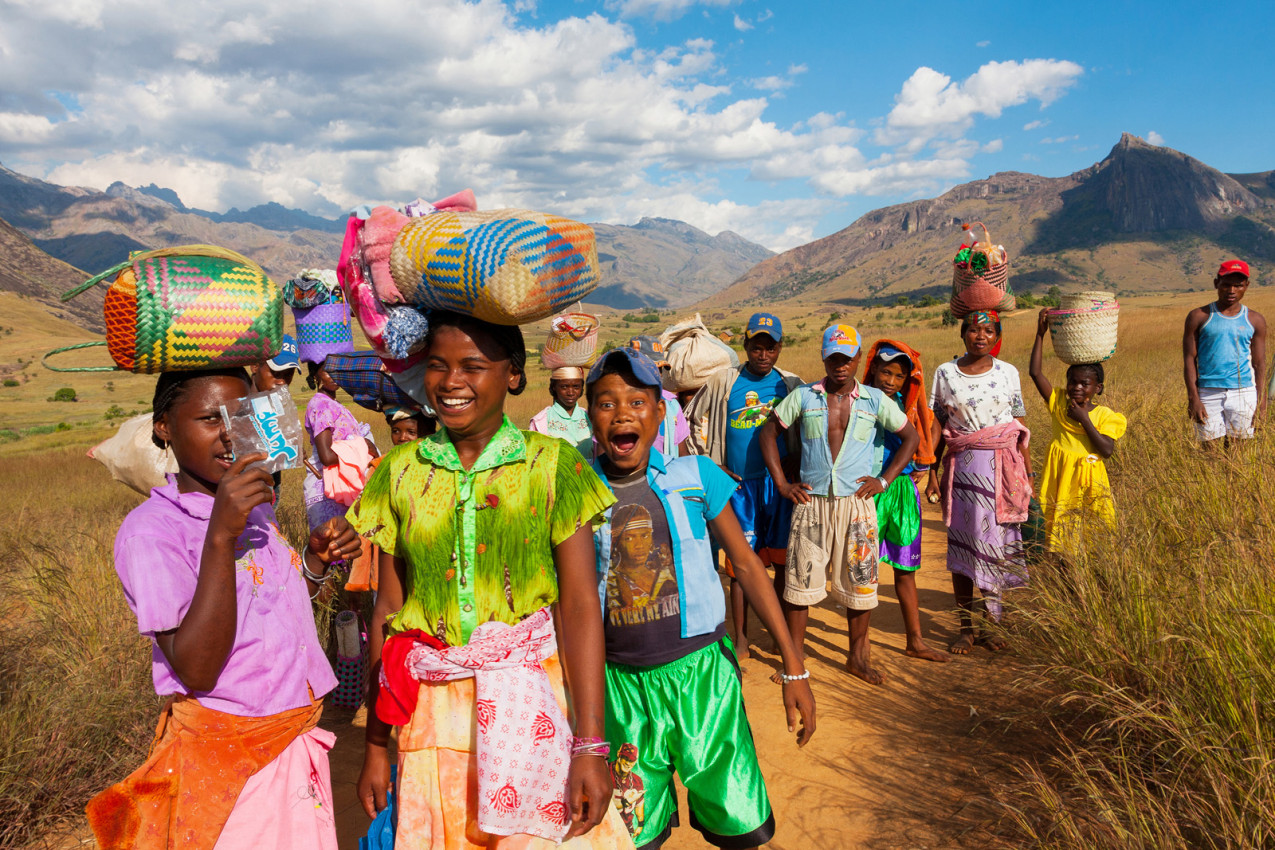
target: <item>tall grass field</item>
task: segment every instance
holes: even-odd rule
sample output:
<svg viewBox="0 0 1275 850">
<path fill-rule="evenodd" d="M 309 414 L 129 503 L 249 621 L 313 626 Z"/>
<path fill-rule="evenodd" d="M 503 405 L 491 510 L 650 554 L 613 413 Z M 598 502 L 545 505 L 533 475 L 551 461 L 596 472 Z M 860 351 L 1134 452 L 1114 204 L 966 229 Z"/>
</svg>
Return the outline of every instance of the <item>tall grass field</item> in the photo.
<svg viewBox="0 0 1275 850">
<path fill-rule="evenodd" d="M 1014 767 L 1015 781 L 998 787 L 1004 847 L 1060 848 L 1275 847 L 1275 497 L 1275 436 L 1269 426 L 1254 440 L 1225 452 L 1203 453 L 1191 438 L 1181 377 L 1180 336 L 1186 311 L 1209 300 L 1209 293 L 1130 299 L 1122 313 L 1119 352 L 1109 363 L 1104 403 L 1127 415 L 1130 429 L 1108 464 L 1117 503 L 1116 529 L 1089 528 L 1086 553 L 1065 566 L 1043 559 L 1033 565 L 1031 587 L 1014 597 L 1006 627 L 1021 662 L 1007 685 L 1006 713 L 1037 731 L 1038 748 Z M 61 831 L 83 832 L 82 807 L 91 795 L 127 774 L 145 757 L 161 702 L 150 684 L 150 643 L 139 635 L 113 570 L 111 545 L 121 520 L 142 498 L 118 483 L 83 452 L 113 429 L 96 408 L 48 403 L 46 423 L 55 424 L 74 411 L 85 421 L 43 434 L 38 404 L 60 381 L 31 373 L 32 397 L 22 404 L 22 438 L 0 445 L 0 773 L 0 848 L 27 847 Z M 841 319 L 858 324 L 867 342 L 883 336 L 900 339 L 923 351 L 927 369 L 963 351 L 957 329 L 898 311 L 858 311 Z M 1037 470 L 1042 468 L 1049 439 L 1049 417 L 1026 372 L 1036 314 L 1026 311 L 1006 318 L 1003 357 L 1021 369 Z M 817 344 L 828 312 L 777 308 L 792 339 L 779 364 L 811 381 L 821 375 Z M 286 473 L 280 516 L 285 533 L 298 544 L 305 533 L 298 471 Z M 519 426 L 548 401 L 546 373 L 535 363 L 528 390 L 507 409 Z M 122 376 L 131 407 L 150 396 L 151 379 Z M 1254 288 L 1246 302 L 1275 319 L 1275 294 Z M 1056 386 L 1064 382 L 1064 368 L 1047 350 L 1046 371 Z M 121 394 L 99 388 L 81 394 L 103 406 Z M 385 446 L 384 421 L 361 411 Z M 645 328 L 608 329 L 613 341 Z M 717 324 L 741 325 L 748 316 L 731 314 Z M 309 395 L 298 381 L 293 391 L 302 405 Z M 529 332 L 529 348 L 542 340 Z"/>
</svg>

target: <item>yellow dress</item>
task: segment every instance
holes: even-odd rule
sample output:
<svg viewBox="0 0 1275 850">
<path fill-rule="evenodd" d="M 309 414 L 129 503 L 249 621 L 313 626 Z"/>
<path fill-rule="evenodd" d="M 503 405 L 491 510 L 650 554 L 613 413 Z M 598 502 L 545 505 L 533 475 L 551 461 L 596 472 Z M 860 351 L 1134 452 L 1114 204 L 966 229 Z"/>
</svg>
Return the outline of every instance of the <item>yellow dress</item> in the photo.
<svg viewBox="0 0 1275 850">
<path fill-rule="evenodd" d="M 1109 526 L 1114 525 L 1115 511 L 1108 477 L 1102 457 L 1096 451 L 1080 423 L 1067 415 L 1068 400 L 1063 390 L 1054 388 L 1049 403 L 1053 433 L 1044 470 L 1039 479 L 1039 499 L 1048 530 L 1050 550 L 1060 554 L 1076 553 L 1082 546 L 1084 529 L 1095 515 Z M 1123 436 L 1128 425 L 1125 416 L 1099 404 L 1090 413 L 1090 420 L 1100 434 L 1116 439 Z"/>
</svg>

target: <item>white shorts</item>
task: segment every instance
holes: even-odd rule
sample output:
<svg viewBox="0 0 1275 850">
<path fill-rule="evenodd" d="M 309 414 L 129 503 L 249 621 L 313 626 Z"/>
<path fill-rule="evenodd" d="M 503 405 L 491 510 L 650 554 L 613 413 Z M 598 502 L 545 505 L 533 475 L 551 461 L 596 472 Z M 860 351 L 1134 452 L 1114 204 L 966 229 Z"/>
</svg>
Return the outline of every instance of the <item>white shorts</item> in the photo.
<svg viewBox="0 0 1275 850">
<path fill-rule="evenodd" d="M 826 497 L 812 495 L 808 503 L 794 506 L 786 562 L 784 600 L 793 605 L 806 606 L 816 605 L 828 595 L 828 576 L 831 571 L 831 593 L 836 602 L 852 610 L 868 610 L 877 607 L 879 545 L 875 502 L 872 498 L 860 499 L 854 496 Z"/>
<path fill-rule="evenodd" d="M 1207 416 L 1205 423 L 1195 423 L 1197 437 L 1202 441 L 1211 441 L 1227 436 L 1235 438 L 1250 438 L 1254 436 L 1253 421 L 1257 405 L 1257 395 L 1256 386 L 1234 389 L 1201 387 L 1198 392 Z"/>
</svg>

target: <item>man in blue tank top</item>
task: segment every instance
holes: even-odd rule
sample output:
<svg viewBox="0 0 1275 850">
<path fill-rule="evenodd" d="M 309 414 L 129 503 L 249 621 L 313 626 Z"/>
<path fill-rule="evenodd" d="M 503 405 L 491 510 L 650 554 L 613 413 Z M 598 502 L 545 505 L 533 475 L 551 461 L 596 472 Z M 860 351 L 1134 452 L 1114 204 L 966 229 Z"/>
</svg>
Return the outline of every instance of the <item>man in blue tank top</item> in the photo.
<svg viewBox="0 0 1275 850">
<path fill-rule="evenodd" d="M 1207 445 L 1220 438 L 1252 438 L 1255 420 L 1260 423 L 1265 417 L 1267 401 L 1265 350 L 1266 324 L 1264 317 L 1241 303 L 1249 284 L 1249 265 L 1242 260 L 1228 260 L 1221 265 L 1215 277 L 1216 302 L 1191 311 L 1186 320 L 1183 342 L 1184 376 L 1188 394 L 1189 412 L 1200 440 Z"/>
</svg>

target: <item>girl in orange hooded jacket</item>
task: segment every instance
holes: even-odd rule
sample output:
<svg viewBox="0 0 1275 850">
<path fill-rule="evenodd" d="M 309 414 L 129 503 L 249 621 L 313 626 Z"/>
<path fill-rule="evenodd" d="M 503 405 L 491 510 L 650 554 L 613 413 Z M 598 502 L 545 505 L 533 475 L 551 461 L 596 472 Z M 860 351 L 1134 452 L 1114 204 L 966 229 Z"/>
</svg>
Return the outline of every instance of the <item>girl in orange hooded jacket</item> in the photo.
<svg viewBox="0 0 1275 850">
<path fill-rule="evenodd" d="M 916 482 L 936 473 L 931 468 L 935 461 L 932 438 L 933 414 L 926 401 L 924 377 L 919 353 L 905 344 L 892 340 L 878 340 L 867 354 L 864 382 L 880 390 L 899 404 L 920 436 L 920 443 L 912 459 L 888 490 L 875 497 L 879 527 L 880 560 L 893 566 L 896 591 L 906 630 L 906 655 L 935 662 L 946 662 L 950 657 L 928 646 L 922 637 L 915 574 L 920 565 L 921 547 L 920 497 Z M 895 434 L 885 434 L 881 467 L 889 464 L 893 452 L 899 449 L 900 440 Z"/>
</svg>

